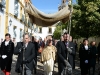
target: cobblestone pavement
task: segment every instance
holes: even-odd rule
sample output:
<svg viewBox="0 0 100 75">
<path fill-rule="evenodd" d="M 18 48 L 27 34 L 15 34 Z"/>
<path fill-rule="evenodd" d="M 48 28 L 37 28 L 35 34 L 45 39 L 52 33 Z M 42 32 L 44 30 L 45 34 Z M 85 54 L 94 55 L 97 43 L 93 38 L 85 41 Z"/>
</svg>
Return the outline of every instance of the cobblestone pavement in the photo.
<svg viewBox="0 0 100 75">
<path fill-rule="evenodd" d="M 15 71 L 15 67 L 17 56 L 14 55 L 13 57 L 13 61 L 12 66 L 11 75 L 18 75 Z M 80 74 L 79 61 L 76 60 L 75 62 L 76 62 L 75 66 L 76 64 L 75 69 L 74 71 L 73 69 L 73 75 L 82 75 Z M 43 65 L 39 62 L 38 61 L 37 71 L 37 75 L 43 75 Z M 58 75 L 58 70 L 57 67 L 58 69 L 57 64 L 56 62 L 54 69 L 53 75 Z M 98 75 L 98 68 L 99 64 L 96 64 L 96 71 L 95 75 Z M 0 71 L 0 75 L 4 75 L 1 70 Z M 92 73 L 92 70 L 91 71 Z M 92 74 L 91 73 L 91 75 L 92 75 Z"/>
</svg>

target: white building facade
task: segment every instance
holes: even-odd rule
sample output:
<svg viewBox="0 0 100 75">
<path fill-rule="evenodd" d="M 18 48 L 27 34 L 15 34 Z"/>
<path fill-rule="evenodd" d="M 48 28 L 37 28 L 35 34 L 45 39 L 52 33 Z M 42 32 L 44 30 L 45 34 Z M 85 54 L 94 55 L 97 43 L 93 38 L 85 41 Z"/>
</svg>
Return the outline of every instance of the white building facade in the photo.
<svg viewBox="0 0 100 75">
<path fill-rule="evenodd" d="M 26 21 L 29 22 L 26 20 L 25 20 L 24 7 L 24 3 L 25 5 L 24 0 L 0 0 L 0 38 L 4 38 L 3 39 L 5 38 L 5 34 L 8 33 L 12 34 L 11 35 L 11 38 L 16 38 L 16 41 L 21 41 L 23 33 L 25 29 L 28 30 L 30 29 L 26 23 L 26 26 L 24 27 L 25 24 L 23 23 Z M 30 33 L 29 30 L 28 32 Z"/>
<path fill-rule="evenodd" d="M 52 36 L 55 30 L 56 26 L 53 26 L 49 27 L 38 27 L 38 31 L 33 34 L 38 37 L 38 40 L 40 36 L 43 40 L 46 38 L 46 37 L 50 35 L 51 36 Z"/>
<path fill-rule="evenodd" d="M 25 15 L 24 10 L 24 4 L 25 6 L 24 0 L 0 0 L 0 40 L 1 38 L 5 39 L 5 35 L 6 33 L 10 33 L 11 35 L 12 40 L 14 38 L 16 38 L 17 43 L 18 42 L 22 40 L 22 36 L 24 32 L 32 33 L 31 35 L 33 34 L 34 36 L 38 36 L 42 38 L 43 39 L 47 37 L 45 36 L 52 35 L 55 29 L 55 26 L 49 27 L 40 27 L 32 23 L 28 15 Z"/>
</svg>

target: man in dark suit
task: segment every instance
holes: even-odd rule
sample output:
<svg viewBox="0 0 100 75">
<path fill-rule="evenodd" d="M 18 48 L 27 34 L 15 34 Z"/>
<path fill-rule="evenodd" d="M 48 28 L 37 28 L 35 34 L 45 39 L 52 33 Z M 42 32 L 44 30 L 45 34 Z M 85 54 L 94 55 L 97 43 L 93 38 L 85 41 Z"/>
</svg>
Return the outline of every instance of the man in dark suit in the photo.
<svg viewBox="0 0 100 75">
<path fill-rule="evenodd" d="M 57 45 L 59 46 L 57 46 L 57 54 L 58 54 L 58 71 L 59 71 L 59 75 L 63 75 L 64 74 L 64 69 L 67 67 L 68 69 L 70 69 L 70 71 L 72 71 L 72 67 L 71 64 L 69 64 L 69 62 L 68 62 L 68 58 L 71 58 L 71 56 L 69 56 L 69 54 L 75 54 L 74 48 L 73 45 L 69 42 L 69 34 L 66 33 L 64 33 L 63 38 L 64 38 L 64 41 L 59 42 Z M 72 60 L 73 60 L 73 59 Z M 71 62 L 70 63 L 71 63 Z"/>
<path fill-rule="evenodd" d="M 21 42 L 17 43 L 17 45 L 15 49 L 14 54 L 18 54 L 18 57 L 15 71 L 18 72 L 22 71 L 21 70 L 22 65 L 24 64 L 25 74 L 26 75 L 32 75 L 33 67 L 33 60 L 35 57 L 35 47 L 33 43 L 31 41 L 30 43 L 30 38 L 28 34 L 26 34 L 28 33 L 24 34 L 23 38 L 23 42 Z M 23 58 L 23 56 L 24 57 L 24 61 Z M 24 48 L 24 49 L 23 50 L 23 48 Z M 24 53 L 24 56 L 23 55 Z"/>
</svg>

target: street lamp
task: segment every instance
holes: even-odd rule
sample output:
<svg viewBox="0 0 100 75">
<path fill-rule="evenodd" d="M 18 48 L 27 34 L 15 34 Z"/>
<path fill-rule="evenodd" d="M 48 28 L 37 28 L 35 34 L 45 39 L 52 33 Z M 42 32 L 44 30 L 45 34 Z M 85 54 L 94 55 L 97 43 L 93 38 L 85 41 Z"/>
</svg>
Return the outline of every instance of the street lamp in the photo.
<svg viewBox="0 0 100 75">
<path fill-rule="evenodd" d="M 9 28 L 12 24 L 12 20 L 10 18 L 9 23 L 10 25 L 5 28 L 8 30 L 9 33 Z"/>
<path fill-rule="evenodd" d="M 12 22 L 11 18 L 9 21 L 10 27 L 12 23 Z"/>
</svg>

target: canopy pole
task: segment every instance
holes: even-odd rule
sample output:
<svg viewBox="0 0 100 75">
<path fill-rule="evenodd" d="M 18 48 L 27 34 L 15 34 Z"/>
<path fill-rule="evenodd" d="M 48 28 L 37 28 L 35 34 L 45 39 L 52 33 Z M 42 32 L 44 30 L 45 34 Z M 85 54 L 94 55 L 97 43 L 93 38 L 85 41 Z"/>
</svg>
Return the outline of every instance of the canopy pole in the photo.
<svg viewBox="0 0 100 75">
<path fill-rule="evenodd" d="M 72 12 L 72 5 L 71 7 L 72 2 L 73 1 L 69 0 L 68 4 L 70 8 L 70 12 L 69 19 L 69 37 L 71 33 L 71 24 Z M 70 37 L 69 38 L 70 40 Z"/>
</svg>

